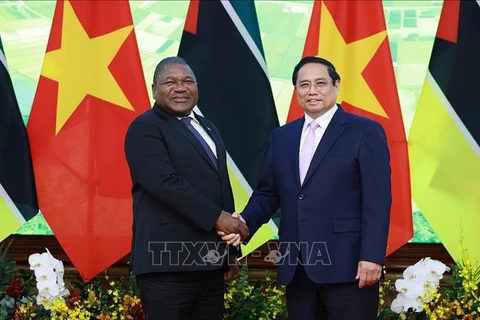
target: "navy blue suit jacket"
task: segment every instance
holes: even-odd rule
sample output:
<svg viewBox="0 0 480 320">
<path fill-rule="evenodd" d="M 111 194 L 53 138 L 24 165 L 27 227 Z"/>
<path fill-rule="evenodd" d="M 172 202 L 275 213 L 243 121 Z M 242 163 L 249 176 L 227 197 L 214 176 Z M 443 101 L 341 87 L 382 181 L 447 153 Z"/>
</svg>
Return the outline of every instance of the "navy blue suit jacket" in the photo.
<svg viewBox="0 0 480 320">
<path fill-rule="evenodd" d="M 309 278 L 317 283 L 331 283 L 354 282 L 357 271 L 358 262 L 362 260 L 384 264 L 385 259 L 391 202 L 391 190 L 389 153 L 385 133 L 380 124 L 371 120 L 348 113 L 339 107 L 327 128 L 316 150 L 305 179 L 304 184 L 300 186 L 299 171 L 299 151 L 301 132 L 306 119 L 302 118 L 274 130 L 259 184 L 242 214 L 252 234 L 263 224 L 267 222 L 278 208 L 282 208 L 279 230 L 280 243 L 278 248 L 281 258 L 277 266 L 277 279 L 280 284 L 289 284 L 294 276 L 299 252 Z"/>
</svg>

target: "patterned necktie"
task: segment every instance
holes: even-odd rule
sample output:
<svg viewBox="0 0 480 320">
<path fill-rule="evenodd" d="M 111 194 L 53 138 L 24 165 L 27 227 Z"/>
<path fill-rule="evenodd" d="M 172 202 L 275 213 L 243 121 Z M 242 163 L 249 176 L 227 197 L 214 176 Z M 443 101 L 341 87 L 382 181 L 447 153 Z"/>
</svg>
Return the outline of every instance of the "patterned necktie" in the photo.
<svg viewBox="0 0 480 320">
<path fill-rule="evenodd" d="M 309 131 L 307 135 L 300 154 L 299 163 L 300 181 L 302 185 L 305 178 L 313 156 L 315 149 L 315 131 L 320 127 L 318 123 L 314 120 L 309 123 Z"/>
<path fill-rule="evenodd" d="M 218 170 L 217 160 L 213 152 L 207 143 L 197 130 L 192 126 L 191 122 L 192 118 L 190 117 L 186 117 L 181 119 L 181 120 L 186 126 L 195 136 L 199 141 L 205 150 L 207 154 L 217 170 Z"/>
</svg>

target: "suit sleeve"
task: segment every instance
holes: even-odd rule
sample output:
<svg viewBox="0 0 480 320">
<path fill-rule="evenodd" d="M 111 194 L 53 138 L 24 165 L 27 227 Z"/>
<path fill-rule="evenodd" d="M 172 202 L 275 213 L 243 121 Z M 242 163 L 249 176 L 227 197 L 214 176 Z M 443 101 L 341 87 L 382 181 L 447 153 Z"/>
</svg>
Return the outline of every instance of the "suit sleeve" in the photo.
<svg viewBox="0 0 480 320">
<path fill-rule="evenodd" d="M 367 129 L 361 142 L 359 158 L 359 164 L 361 177 L 362 199 L 362 227 L 360 252 L 359 261 L 369 261 L 381 264 L 385 264 L 385 259 L 390 217 L 391 201 L 391 172 L 389 151 L 385 133 L 380 124 L 374 122 Z"/>
<path fill-rule="evenodd" d="M 184 179 L 176 173 L 175 169 L 171 162 L 168 151 L 162 132 L 151 123 L 143 121 L 134 121 L 128 130 L 125 142 L 125 153 L 131 172 L 132 180 L 139 184 L 169 208 L 206 231 L 212 230 L 222 210 L 202 195 Z"/>
<path fill-rule="evenodd" d="M 242 214 L 242 216 L 245 220 L 252 236 L 263 224 L 268 222 L 280 206 L 280 198 L 278 193 L 273 170 L 274 154 L 274 135 L 272 134 L 270 141 L 270 145 L 265 158 L 263 170 L 257 187 L 250 199 Z"/>
</svg>

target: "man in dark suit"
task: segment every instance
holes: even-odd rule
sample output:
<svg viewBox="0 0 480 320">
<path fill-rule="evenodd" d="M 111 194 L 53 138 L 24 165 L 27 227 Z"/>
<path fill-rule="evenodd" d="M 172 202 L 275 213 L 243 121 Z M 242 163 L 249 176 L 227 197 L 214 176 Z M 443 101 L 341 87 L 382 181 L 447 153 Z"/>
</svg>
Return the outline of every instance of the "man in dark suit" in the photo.
<svg viewBox="0 0 480 320">
<path fill-rule="evenodd" d="M 152 90 L 155 101 L 153 108 L 134 120 L 128 130 L 125 142 L 125 151 L 132 178 L 133 213 L 134 217 L 131 259 L 131 270 L 136 276 L 146 317 L 150 320 L 167 319 L 221 319 L 223 307 L 224 281 L 231 279 L 238 270 L 235 257 L 229 260 L 229 248 L 218 236 L 216 231 L 221 230 L 246 238 L 249 230 L 244 223 L 230 216 L 234 209 L 234 202 L 226 165 L 226 151 L 218 130 L 212 123 L 192 111 L 197 102 L 198 94 L 196 77 L 183 58 L 171 57 L 161 61 L 156 68 L 153 81 Z"/>
<path fill-rule="evenodd" d="M 391 191 L 389 153 L 385 132 L 377 122 L 345 112 L 336 102 L 340 86 L 340 78 L 332 64 L 327 60 L 317 57 L 305 57 L 295 67 L 292 78 L 299 104 L 305 112 L 304 117 L 281 127 L 273 132 L 262 175 L 258 186 L 241 216 L 247 224 L 252 234 L 281 207 L 279 237 L 277 278 L 279 283 L 287 285 L 286 289 L 289 318 L 295 320 L 331 319 L 335 320 L 376 319 L 378 304 L 378 284 L 385 259 L 391 202 Z"/>
</svg>

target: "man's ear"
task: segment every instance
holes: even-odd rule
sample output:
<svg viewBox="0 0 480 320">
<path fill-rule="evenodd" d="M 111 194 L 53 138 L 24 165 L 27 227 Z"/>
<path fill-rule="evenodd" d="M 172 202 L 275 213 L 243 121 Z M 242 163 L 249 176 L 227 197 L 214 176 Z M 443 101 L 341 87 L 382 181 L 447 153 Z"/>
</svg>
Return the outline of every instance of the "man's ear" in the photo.
<svg viewBox="0 0 480 320">
<path fill-rule="evenodd" d="M 155 94 L 156 88 L 154 84 L 153 83 L 151 87 L 152 93 L 152 98 L 154 99 L 155 98 Z"/>
<path fill-rule="evenodd" d="M 336 90 L 337 88 L 337 93 L 339 91 L 340 87 L 340 80 L 336 80 L 335 85 Z"/>
</svg>

